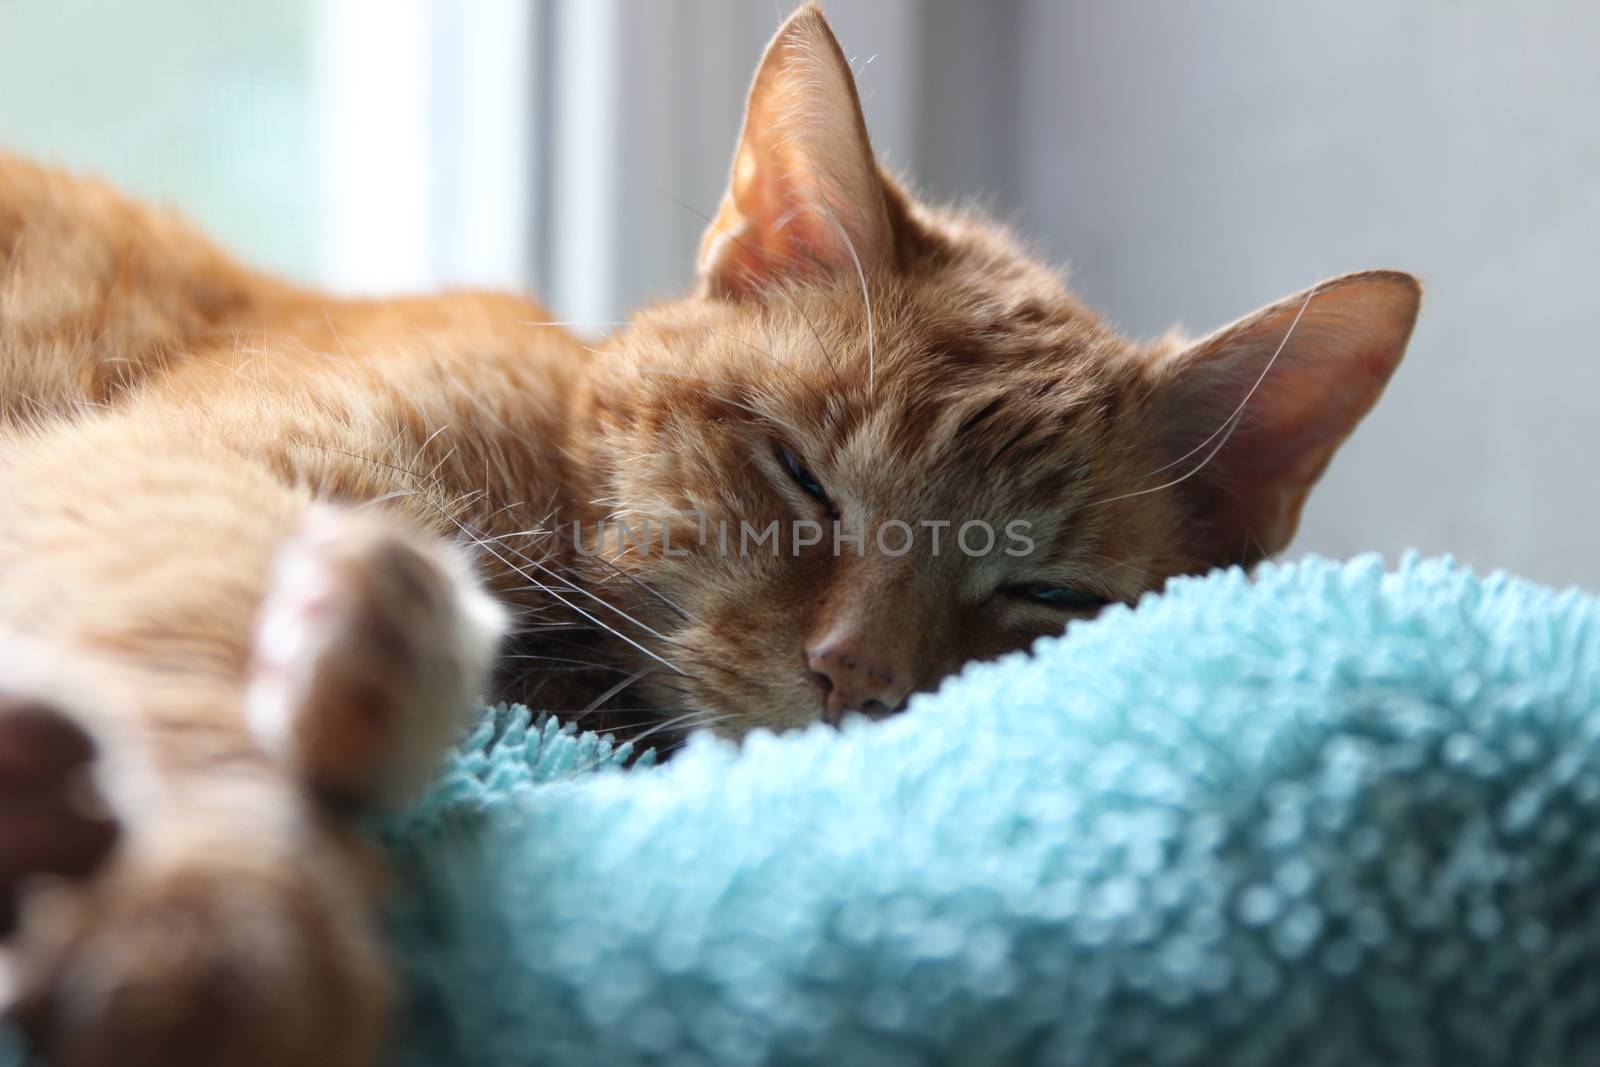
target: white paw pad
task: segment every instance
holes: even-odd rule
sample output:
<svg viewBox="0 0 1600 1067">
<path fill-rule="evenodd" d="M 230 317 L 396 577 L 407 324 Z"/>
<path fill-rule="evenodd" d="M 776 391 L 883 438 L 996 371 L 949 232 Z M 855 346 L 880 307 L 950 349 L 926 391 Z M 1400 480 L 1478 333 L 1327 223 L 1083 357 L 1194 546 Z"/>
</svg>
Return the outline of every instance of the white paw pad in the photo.
<svg viewBox="0 0 1600 1067">
<path fill-rule="evenodd" d="M 346 799 L 392 804 L 421 787 L 481 694 L 507 621 L 506 611 L 483 590 L 459 548 L 415 532 L 383 512 L 321 507 L 309 514 L 301 529 L 281 550 L 257 623 L 246 708 L 250 729 L 264 748 L 289 761 L 318 789 Z"/>
</svg>

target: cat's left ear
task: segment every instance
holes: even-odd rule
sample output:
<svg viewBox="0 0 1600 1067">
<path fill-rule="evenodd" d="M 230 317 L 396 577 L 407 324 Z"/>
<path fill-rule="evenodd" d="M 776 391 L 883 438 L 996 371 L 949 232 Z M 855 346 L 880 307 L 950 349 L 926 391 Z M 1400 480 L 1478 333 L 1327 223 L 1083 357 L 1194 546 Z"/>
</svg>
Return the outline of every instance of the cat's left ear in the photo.
<svg viewBox="0 0 1600 1067">
<path fill-rule="evenodd" d="M 1194 519 L 1192 537 L 1207 564 L 1250 563 L 1284 549 L 1293 536 L 1305 498 L 1338 447 L 1373 406 L 1404 353 L 1419 309 L 1420 285 L 1411 275 L 1390 271 L 1369 271 L 1338 277 L 1269 306 L 1168 357 L 1151 369 L 1156 391 L 1155 430 L 1169 464 L 1159 477 L 1177 482 L 1172 488 L 1189 499 Z"/>
<path fill-rule="evenodd" d="M 819 9 L 807 3 L 786 21 L 766 50 L 749 95 L 741 140 L 735 155 L 730 184 L 714 221 L 703 237 L 698 263 L 703 293 L 716 296 L 757 292 L 770 283 L 809 272 L 863 269 L 868 274 L 892 265 L 896 252 L 884 187 L 870 143 L 850 66 Z"/>
</svg>

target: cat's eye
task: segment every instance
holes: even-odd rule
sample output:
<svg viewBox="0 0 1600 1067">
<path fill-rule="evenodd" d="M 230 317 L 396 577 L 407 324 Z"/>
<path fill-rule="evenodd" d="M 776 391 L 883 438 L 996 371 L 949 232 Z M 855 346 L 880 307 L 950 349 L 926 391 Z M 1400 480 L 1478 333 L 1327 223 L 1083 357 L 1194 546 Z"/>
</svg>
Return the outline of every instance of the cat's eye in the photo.
<svg viewBox="0 0 1600 1067">
<path fill-rule="evenodd" d="M 1063 611 L 1091 611 L 1100 609 L 1110 603 L 1110 599 L 1089 590 L 1078 587 L 1040 583 L 1030 583 L 1005 587 L 1002 592 L 1011 598 Z"/>
<path fill-rule="evenodd" d="M 837 513 L 834 505 L 819 481 L 804 465 L 792 450 L 780 444 L 775 446 L 779 459 L 796 484 L 806 493 L 823 504 L 832 513 Z"/>
</svg>

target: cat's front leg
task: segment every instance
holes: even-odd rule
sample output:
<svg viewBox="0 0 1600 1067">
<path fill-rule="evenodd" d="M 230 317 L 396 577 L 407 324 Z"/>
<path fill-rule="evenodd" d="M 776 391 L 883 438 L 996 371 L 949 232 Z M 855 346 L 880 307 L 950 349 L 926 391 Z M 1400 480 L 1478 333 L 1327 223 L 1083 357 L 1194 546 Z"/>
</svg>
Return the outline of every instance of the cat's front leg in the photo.
<svg viewBox="0 0 1600 1067">
<path fill-rule="evenodd" d="M 4 956 L 18 1018 L 51 1063 L 63 1065 L 285 1067 L 292 1064 L 369 1067 L 381 1046 L 391 981 L 374 929 L 372 860 L 341 819 L 344 809 L 394 803 L 418 787 L 482 690 L 504 613 L 481 591 L 459 551 L 395 516 L 377 510 L 319 507 L 280 548 L 257 612 L 247 680 L 240 686 L 189 683 L 176 705 L 169 690 L 122 687 L 129 730 L 101 737 L 98 764 L 84 715 L 13 698 L 0 715 L 0 904 L 17 919 Z M 85 784 L 97 778 L 109 784 L 101 801 L 81 806 Z"/>
<path fill-rule="evenodd" d="M 384 1042 L 393 981 L 372 920 L 372 877 L 359 849 L 296 790 L 273 775 L 246 774 L 225 779 L 191 781 L 165 791 L 155 809 L 120 814 L 122 833 L 91 878 L 75 878 L 37 868 L 39 856 L 7 858 L 22 874 L 17 898 L 19 925 L 4 947 L 7 1012 L 42 1062 L 58 1067 L 288 1067 L 299 1064 L 373 1067 Z"/>
</svg>

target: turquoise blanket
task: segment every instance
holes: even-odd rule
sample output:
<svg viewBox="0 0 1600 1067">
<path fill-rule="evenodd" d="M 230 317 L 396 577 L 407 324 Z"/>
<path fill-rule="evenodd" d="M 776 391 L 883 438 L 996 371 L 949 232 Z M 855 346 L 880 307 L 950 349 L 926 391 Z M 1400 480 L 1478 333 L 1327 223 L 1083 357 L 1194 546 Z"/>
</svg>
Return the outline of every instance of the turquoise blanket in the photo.
<svg viewBox="0 0 1600 1067">
<path fill-rule="evenodd" d="M 698 740 L 665 765 L 619 770 L 629 754 L 513 708 L 487 713 L 425 803 L 384 831 L 404 878 L 389 923 L 410 987 L 393 1061 L 404 1067 L 531 1065 L 1145 1065 L 1577 1065 L 1600 1060 L 1600 602 L 1498 576 L 1481 579 L 1446 562 L 1407 561 L 1393 574 L 1369 558 L 1343 566 L 1321 561 L 1192 579 L 1000 662 L 973 667 L 897 718 L 730 744 Z"/>
<path fill-rule="evenodd" d="M 409 890 L 392 915 L 413 992 L 395 1062 L 406 1065 L 1006 1065 L 1576 1065 L 1600 1060 L 1600 603 L 1498 576 L 1482 580 L 1446 562 L 1406 561 L 1396 574 L 1367 558 L 1344 566 L 1318 561 L 1190 580 L 998 663 L 973 667 L 897 719 L 727 744 L 704 739 L 659 768 L 586 774 L 621 755 L 515 712 L 497 711 L 463 747 L 437 791 L 393 834 Z"/>
</svg>

